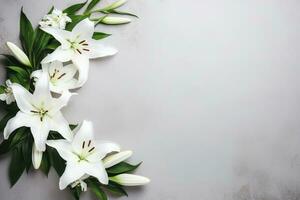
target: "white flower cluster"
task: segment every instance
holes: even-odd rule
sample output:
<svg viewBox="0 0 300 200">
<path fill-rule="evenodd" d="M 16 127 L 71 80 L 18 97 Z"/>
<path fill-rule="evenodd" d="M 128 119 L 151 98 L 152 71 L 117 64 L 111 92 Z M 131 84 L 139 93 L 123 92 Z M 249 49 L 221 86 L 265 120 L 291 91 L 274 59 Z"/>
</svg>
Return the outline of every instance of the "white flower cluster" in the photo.
<svg viewBox="0 0 300 200">
<path fill-rule="evenodd" d="M 64 13 L 60 10 L 56 9 L 52 9 L 54 10 L 49 14 L 44 16 L 42 20 L 39 22 L 40 26 L 44 28 L 44 27 L 48 27 L 48 26 L 61 29 L 65 29 L 67 23 L 72 21 L 70 17 L 68 17 L 66 13 Z"/>
<path fill-rule="evenodd" d="M 56 149 L 61 157 L 66 161 L 66 167 L 63 174 L 60 178 L 59 185 L 60 189 L 64 189 L 68 186 L 74 187 L 79 184 L 84 192 L 87 186 L 84 180 L 91 176 L 96 178 L 103 184 L 108 184 L 109 179 L 126 186 L 139 185 L 148 183 L 150 179 L 140 176 L 127 174 L 123 174 L 112 177 L 108 177 L 106 169 L 119 163 L 130 157 L 132 153 L 131 151 L 121 151 L 120 146 L 112 142 L 94 140 L 94 133 L 92 121 L 84 121 L 73 131 L 70 129 L 69 124 L 62 114 L 61 109 L 66 106 L 73 95 L 69 90 L 81 87 L 86 81 L 88 77 L 89 63 L 89 59 L 114 55 L 118 50 L 104 45 L 99 41 L 92 39 L 94 31 L 94 23 L 88 19 L 81 21 L 70 31 L 64 30 L 66 23 L 70 22 L 70 18 L 60 10 L 54 9 L 52 13 L 44 17 L 40 24 L 42 30 L 52 35 L 61 45 L 43 59 L 41 63 L 43 69 L 32 72 L 31 77 L 35 79 L 35 91 L 31 93 L 21 85 L 7 81 L 4 93 L 0 94 L 0 99 L 8 104 L 15 101 L 19 109 L 18 113 L 8 121 L 4 131 L 4 138 L 8 139 L 12 132 L 21 127 L 29 127 L 31 131 L 34 141 L 32 152 L 32 160 L 34 168 L 39 169 L 41 162 L 43 153 L 48 145 Z M 31 65 L 29 60 L 25 53 L 15 45 L 11 43 L 6 43 L 17 59 L 22 63 L 29 66 Z M 50 131 L 56 131 L 66 139 L 54 140 L 47 140 Z M 60 94 L 59 98 L 53 97 L 52 93 Z M 72 63 L 66 65 L 65 62 Z"/>
</svg>

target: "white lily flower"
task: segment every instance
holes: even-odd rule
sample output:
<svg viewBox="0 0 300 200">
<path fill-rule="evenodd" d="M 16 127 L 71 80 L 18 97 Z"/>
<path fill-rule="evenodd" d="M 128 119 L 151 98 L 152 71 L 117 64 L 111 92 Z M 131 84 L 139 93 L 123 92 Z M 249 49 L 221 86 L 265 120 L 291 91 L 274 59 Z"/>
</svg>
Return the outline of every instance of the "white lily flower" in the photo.
<svg viewBox="0 0 300 200">
<path fill-rule="evenodd" d="M 88 19 L 84 19 L 75 26 L 71 32 L 69 31 L 48 27 L 41 29 L 50 34 L 57 40 L 62 44 L 52 53 L 47 55 L 42 61 L 42 63 L 48 63 L 57 60 L 62 62 L 66 62 L 71 61 L 75 64 L 79 71 L 78 83 L 80 87 L 85 83 L 88 77 L 89 65 L 89 59 L 114 55 L 118 51 L 115 49 L 104 45 L 99 41 L 92 39 L 94 31 L 94 23 Z"/>
<path fill-rule="evenodd" d="M 42 28 L 49 27 L 53 27 L 61 29 L 65 29 L 65 27 L 67 23 L 72 21 L 70 17 L 69 18 L 65 12 L 64 14 L 61 10 L 55 9 L 53 9 L 52 13 L 45 15 L 41 21 L 39 23 Z"/>
<path fill-rule="evenodd" d="M 104 18 L 101 20 L 101 24 L 102 23 L 109 25 L 113 25 L 126 24 L 131 22 L 131 19 L 122 17 L 112 17 L 108 16 Z"/>
<path fill-rule="evenodd" d="M 7 42 L 6 44 L 13 54 L 14 54 L 15 58 L 23 64 L 27 66 L 31 66 L 31 64 L 28 57 L 27 56 L 19 47 L 14 44 L 10 42 Z"/>
<path fill-rule="evenodd" d="M 42 151 L 38 151 L 36 148 L 36 146 L 37 145 L 33 144 L 32 151 L 32 162 L 34 169 L 39 169 L 39 168 L 41 164 L 43 153 Z"/>
<path fill-rule="evenodd" d="M 6 104 L 10 104 L 15 101 L 15 99 L 12 91 L 11 84 L 12 84 L 10 80 L 8 80 L 10 79 L 6 80 L 6 88 L 4 89 L 4 93 L 0 94 L 0 100 L 2 101 L 6 101 Z"/>
<path fill-rule="evenodd" d="M 7 123 L 4 129 L 4 139 L 8 139 L 11 133 L 18 128 L 23 127 L 30 127 L 34 140 L 35 145 L 37 150 L 41 151 L 45 151 L 45 144 L 50 130 L 56 131 L 68 140 L 72 140 L 73 136 L 68 123 L 61 113 L 60 109 L 66 105 L 72 95 L 71 93 L 67 92 L 63 93 L 59 98 L 53 98 L 50 93 L 49 84 L 48 74 L 44 73 L 42 75 L 36 83 L 34 93 L 32 94 L 22 86 L 16 83 L 12 83 L 11 87 L 16 100 L 17 105 L 20 110 L 15 117 L 11 118 Z"/>
<path fill-rule="evenodd" d="M 68 66 L 63 66 L 63 62 L 55 61 L 51 63 L 42 64 L 42 68 L 43 69 L 34 71 L 31 75 L 31 77 L 38 79 L 42 75 L 43 71 L 49 75 L 50 84 L 50 91 L 54 92 L 55 93 L 61 94 L 66 91 L 77 88 L 78 82 L 74 77 L 77 71 L 77 68 L 72 64 L 66 65 Z"/>
<path fill-rule="evenodd" d="M 138 186 L 148 184 L 150 181 L 151 180 L 146 177 L 140 176 L 139 175 L 127 174 L 121 174 L 111 177 L 109 177 L 110 180 L 115 182 L 121 185 L 126 186 Z"/>
<path fill-rule="evenodd" d="M 114 154 L 110 155 L 103 159 L 104 167 L 107 168 L 111 167 L 129 158 L 133 153 L 132 151 L 124 151 Z"/>
<path fill-rule="evenodd" d="M 120 151 L 120 147 L 116 144 L 111 142 L 98 141 L 94 141 L 93 126 L 92 122 L 88 121 L 83 121 L 83 123 L 74 130 L 75 135 L 74 139 L 71 143 L 65 140 L 51 140 L 47 141 L 48 145 L 56 149 L 61 157 L 66 161 L 66 167 L 64 172 L 60 179 L 59 183 L 59 187 L 61 190 L 65 189 L 68 185 L 78 181 L 87 176 L 92 176 L 96 178 L 103 184 L 108 184 L 108 176 L 103 164 L 102 160 L 108 153 Z"/>
</svg>

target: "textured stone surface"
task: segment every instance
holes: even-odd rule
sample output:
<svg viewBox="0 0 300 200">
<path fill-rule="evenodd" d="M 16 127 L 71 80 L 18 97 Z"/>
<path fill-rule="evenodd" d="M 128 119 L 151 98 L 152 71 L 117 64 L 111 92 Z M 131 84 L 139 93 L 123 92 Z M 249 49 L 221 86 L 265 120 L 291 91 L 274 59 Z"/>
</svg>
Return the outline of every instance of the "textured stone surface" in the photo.
<svg viewBox="0 0 300 200">
<path fill-rule="evenodd" d="M 129 190 L 129 198 L 119 198 L 136 200 L 300 200 L 300 81 L 299 77 L 300 71 L 300 25 L 300 2 L 296 0 L 247 0 L 243 1 L 223 0 L 192 0 L 188 1 L 170 0 L 132 0 L 123 8 L 138 14 L 140 18 L 129 25 L 114 27 L 97 27 L 114 35 L 104 42 L 119 48 L 119 53 L 116 57 L 92 61 L 90 71 L 90 77 L 87 83 L 64 111 L 67 118 L 74 123 L 87 118 L 95 123 L 97 138 L 119 142 L 126 149 L 132 149 L 135 153 L 130 161 L 137 162 L 143 158 L 144 164 L 136 173 L 149 176 L 153 182 L 146 187 Z M 10 190 L 7 178 L 8 158 L 0 159 L 0 193 L 3 200 L 59 199 L 72 200 L 68 191 L 58 191 L 58 178 L 53 171 L 47 180 L 41 173 L 31 172 L 28 176 L 24 174 L 15 187 Z M 0 51 L 6 52 L 4 41 L 17 42 L 19 12 L 22 5 L 29 18 L 36 24 L 52 5 L 62 8 L 76 1 L 46 0 L 0 0 Z M 84 194 L 82 200 L 89 200 L 89 194 Z M 1 68 L 0 78 L 3 82 L 4 74 Z"/>
</svg>

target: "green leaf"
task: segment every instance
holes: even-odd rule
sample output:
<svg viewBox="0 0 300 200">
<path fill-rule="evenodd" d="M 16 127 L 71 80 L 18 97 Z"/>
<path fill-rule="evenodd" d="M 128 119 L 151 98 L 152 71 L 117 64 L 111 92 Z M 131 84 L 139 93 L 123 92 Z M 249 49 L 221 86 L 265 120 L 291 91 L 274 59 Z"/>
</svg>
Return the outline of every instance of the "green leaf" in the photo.
<svg viewBox="0 0 300 200">
<path fill-rule="evenodd" d="M 43 154 L 42 160 L 41 163 L 40 169 L 47 177 L 49 173 L 51 167 L 48 154 L 48 151 L 45 151 Z"/>
<path fill-rule="evenodd" d="M 104 189 L 105 187 L 106 189 L 114 194 L 122 196 L 128 196 L 127 192 L 124 190 L 122 186 L 114 182 L 110 181 L 109 181 L 108 185 L 103 185 Z"/>
<path fill-rule="evenodd" d="M 1 119 L 0 124 L 0 131 L 1 133 L 4 129 L 4 127 L 5 127 L 8 120 L 16 115 L 16 112 L 9 112 Z"/>
<path fill-rule="evenodd" d="M 31 166 L 32 162 L 32 152 L 33 138 L 28 136 L 30 135 L 28 134 L 26 139 L 21 143 L 23 158 L 25 163 L 27 174 Z"/>
<path fill-rule="evenodd" d="M 9 152 L 11 150 L 20 147 L 18 146 L 22 146 L 18 144 L 23 144 L 21 143 L 25 140 L 29 133 L 27 132 L 25 132 L 29 130 L 30 129 L 23 127 L 24 128 L 20 128 L 14 131 L 7 140 L 4 140 L 0 145 L 0 155 L 2 155 Z"/>
<path fill-rule="evenodd" d="M 73 130 L 79 125 L 77 124 L 69 124 L 70 129 Z"/>
<path fill-rule="evenodd" d="M 107 196 L 103 190 L 101 189 L 100 184 L 91 180 L 88 180 L 88 186 L 95 195 L 99 200 L 108 200 Z"/>
<path fill-rule="evenodd" d="M 73 196 L 76 200 L 79 200 L 80 198 L 80 194 L 81 196 L 82 191 L 80 186 L 77 186 L 74 188 L 69 187 L 70 190 Z"/>
<path fill-rule="evenodd" d="M 63 12 L 68 14 L 69 15 L 73 15 L 83 7 L 85 6 L 85 4 L 89 1 L 85 1 L 85 2 L 73 5 L 63 10 Z"/>
<path fill-rule="evenodd" d="M 1 55 L 5 57 L 3 64 L 3 65 L 8 66 L 19 66 L 26 67 L 26 66 L 20 63 L 14 56 L 5 54 L 0 54 Z"/>
<path fill-rule="evenodd" d="M 90 12 L 100 1 L 101 0 L 92 0 L 88 5 L 84 13 L 85 13 L 85 14 Z"/>
<path fill-rule="evenodd" d="M 29 80 L 29 76 L 30 76 L 28 72 L 24 69 L 20 67 L 16 66 L 8 66 L 6 67 L 14 72 L 18 73 L 21 77 L 26 79 L 27 77 Z"/>
<path fill-rule="evenodd" d="M 93 39 L 98 40 L 103 39 L 111 35 L 112 34 L 109 34 L 101 32 L 94 32 L 93 36 L 92 37 Z"/>
<path fill-rule="evenodd" d="M 81 21 L 87 18 L 89 16 L 87 15 L 71 15 L 73 16 L 69 16 L 72 20 L 72 22 L 67 24 L 66 26 L 66 30 L 70 31 Z"/>
<path fill-rule="evenodd" d="M 140 162 L 140 163 L 136 165 L 132 165 L 128 163 L 124 162 L 122 162 L 118 164 L 111 167 L 107 169 L 107 174 L 108 172 L 109 176 L 118 175 L 118 174 L 127 173 L 132 171 L 136 169 L 140 166 L 142 162 Z"/>
<path fill-rule="evenodd" d="M 54 50 L 61 45 L 60 44 L 58 41 L 54 40 L 54 41 L 46 46 L 47 49 Z"/>
<path fill-rule="evenodd" d="M 105 13 L 109 12 L 108 13 L 123 15 L 132 16 L 138 18 L 138 16 L 134 14 L 127 12 L 115 10 L 109 10 L 106 12 Z"/>
<path fill-rule="evenodd" d="M 0 94 L 1 94 L 5 93 L 6 87 L 7 86 L 1 85 L 0 86 Z"/>
<path fill-rule="evenodd" d="M 47 149 L 49 157 L 50 162 L 51 164 L 58 174 L 60 176 L 62 175 L 65 169 L 65 161 L 60 157 L 58 153 L 54 148 L 48 147 Z"/>
<path fill-rule="evenodd" d="M 35 35 L 35 31 L 34 31 L 31 23 L 27 17 L 24 13 L 22 7 L 21 11 L 20 22 L 20 38 L 22 45 L 22 46 L 25 51 L 25 52 L 29 58 L 31 62 L 32 60 L 31 54 L 32 52 Z"/>
<path fill-rule="evenodd" d="M 35 40 L 34 40 L 32 56 L 33 60 L 33 65 L 36 69 L 40 64 L 40 62 L 45 55 L 44 54 L 45 49 L 47 49 L 47 45 L 48 45 L 50 40 L 52 37 L 51 35 L 43 31 L 39 28 L 37 28 L 35 32 Z"/>
<path fill-rule="evenodd" d="M 10 161 L 9 172 L 9 178 L 11 186 L 12 188 L 15 184 L 19 179 L 23 173 L 25 169 L 25 163 L 23 159 L 22 152 L 20 148 L 16 148 L 12 153 L 11 162 Z"/>
</svg>

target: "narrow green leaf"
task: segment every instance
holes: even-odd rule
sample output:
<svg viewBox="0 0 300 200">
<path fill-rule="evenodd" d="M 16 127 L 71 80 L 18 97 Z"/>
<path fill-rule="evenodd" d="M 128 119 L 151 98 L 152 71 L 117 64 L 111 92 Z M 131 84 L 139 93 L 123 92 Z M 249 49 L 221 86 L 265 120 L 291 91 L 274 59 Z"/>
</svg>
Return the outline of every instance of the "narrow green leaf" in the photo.
<svg viewBox="0 0 300 200">
<path fill-rule="evenodd" d="M 112 34 L 109 34 L 101 32 L 94 32 L 93 36 L 92 37 L 93 39 L 98 40 L 103 39 L 111 35 Z"/>
<path fill-rule="evenodd" d="M 48 151 L 45 151 L 43 154 L 43 155 L 40 168 L 43 173 L 47 176 L 48 176 L 49 172 L 51 167 L 48 154 Z"/>
<path fill-rule="evenodd" d="M 58 174 L 60 176 L 62 175 L 65 169 L 65 161 L 60 157 L 58 153 L 54 148 L 48 147 L 47 149 L 49 157 L 50 162 L 51 164 Z"/>
<path fill-rule="evenodd" d="M 7 66 L 7 68 L 17 73 L 23 78 L 29 78 L 30 75 L 29 74 L 26 70 L 20 67 L 16 66 Z"/>
<path fill-rule="evenodd" d="M 92 0 L 88 5 L 84 13 L 87 14 L 101 1 L 99 0 Z"/>
<path fill-rule="evenodd" d="M 21 11 L 20 20 L 20 38 L 22 45 L 22 46 L 25 51 L 31 62 L 32 60 L 33 62 L 31 54 L 33 49 L 33 45 L 35 36 L 35 31 L 34 31 L 31 23 L 27 17 L 24 13 L 22 7 Z"/>
<path fill-rule="evenodd" d="M 74 188 L 69 187 L 70 190 L 73 196 L 76 200 L 80 200 L 80 196 L 82 192 L 81 187 L 79 186 L 77 186 Z"/>
<path fill-rule="evenodd" d="M 103 190 L 101 189 L 100 184 L 97 183 L 93 181 L 88 181 L 88 186 L 95 195 L 99 200 L 108 200 L 107 196 Z"/>
<path fill-rule="evenodd" d="M 1 119 L 0 124 L 0 131 L 1 133 L 6 125 L 7 121 L 11 118 L 16 115 L 16 112 L 9 112 Z"/>
<path fill-rule="evenodd" d="M 19 66 L 26 67 L 26 66 L 20 63 L 14 56 L 5 54 L 0 54 L 1 55 L 5 57 L 3 64 L 3 65 L 7 66 L 11 65 L 12 66 Z"/>
<path fill-rule="evenodd" d="M 130 172 L 136 169 L 140 166 L 142 162 L 136 165 L 132 165 L 128 163 L 124 162 L 122 162 L 118 164 L 111 167 L 107 169 L 108 174 L 111 176 Z"/>
<path fill-rule="evenodd" d="M 34 63 L 33 64 L 36 69 L 39 64 L 40 64 L 40 62 L 44 56 L 44 51 L 47 47 L 52 36 L 47 33 L 43 31 L 39 28 L 37 28 L 35 32 L 35 38 L 33 46 L 32 58 L 34 59 Z"/>
<path fill-rule="evenodd" d="M 11 163 L 10 161 L 9 172 L 9 178 L 11 186 L 12 188 L 15 184 L 19 179 L 23 173 L 25 169 L 25 163 L 23 159 L 22 152 L 19 148 L 17 148 L 12 152 Z"/>
<path fill-rule="evenodd" d="M 69 15 L 73 15 L 83 7 L 85 6 L 88 1 L 85 1 L 85 2 L 73 5 L 63 10 L 63 12 L 68 14 Z"/>
<path fill-rule="evenodd" d="M 47 49 L 54 50 L 61 45 L 60 44 L 58 41 L 54 40 L 53 42 L 49 43 L 46 47 Z"/>
<path fill-rule="evenodd" d="M 69 126 L 71 130 L 73 130 L 79 125 L 77 124 L 70 124 Z"/>
<path fill-rule="evenodd" d="M 28 172 L 32 164 L 32 152 L 33 138 L 29 137 L 29 133 L 27 137 L 21 144 L 23 157 L 25 163 L 26 169 L 27 173 Z"/>
<path fill-rule="evenodd" d="M 128 196 L 127 192 L 124 190 L 122 186 L 114 182 L 110 181 L 109 181 L 108 185 L 103 185 L 104 189 L 105 187 L 106 189 L 114 194 L 122 196 Z"/>
</svg>

